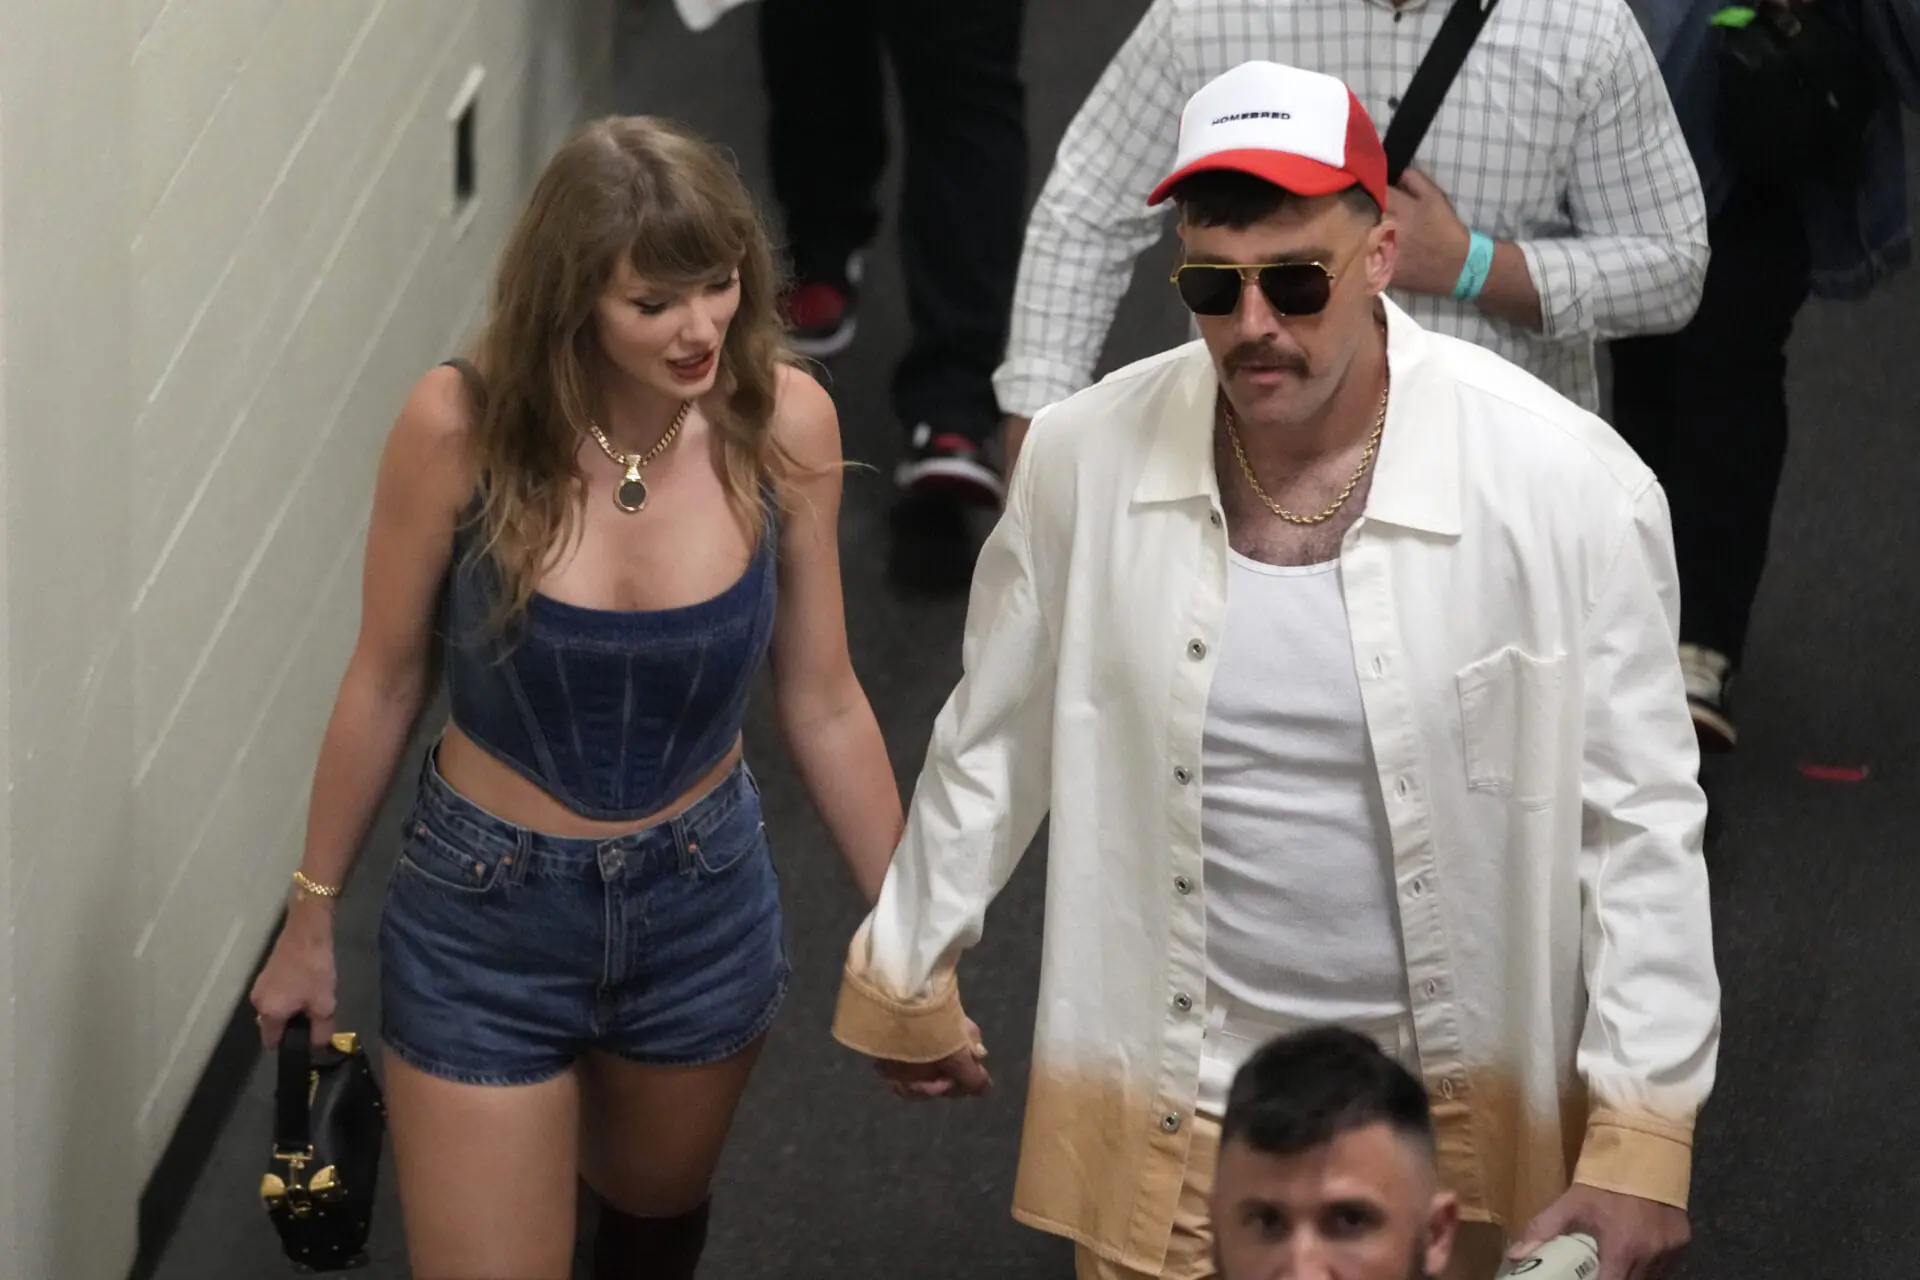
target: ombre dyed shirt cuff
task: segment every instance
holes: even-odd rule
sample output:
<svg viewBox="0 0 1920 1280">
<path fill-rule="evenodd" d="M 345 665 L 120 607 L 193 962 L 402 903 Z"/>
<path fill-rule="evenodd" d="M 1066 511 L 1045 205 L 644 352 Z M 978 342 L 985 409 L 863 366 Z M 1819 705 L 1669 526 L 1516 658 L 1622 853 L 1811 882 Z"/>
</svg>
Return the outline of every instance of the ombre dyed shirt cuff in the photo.
<svg viewBox="0 0 1920 1280">
<path fill-rule="evenodd" d="M 1603 1107 L 1595 1109 L 1590 1117 L 1574 1179 L 1576 1183 L 1686 1209 L 1688 1205 L 1693 1153 L 1693 1127 L 1688 1124 L 1629 1114 Z"/>
<path fill-rule="evenodd" d="M 936 980 L 927 999 L 906 1002 L 891 996 L 864 972 L 865 934 L 864 928 L 853 944 L 844 971 L 833 1026 L 834 1037 L 844 1046 L 876 1059 L 916 1063 L 937 1062 L 970 1044 L 955 977 L 950 973 Z"/>
</svg>

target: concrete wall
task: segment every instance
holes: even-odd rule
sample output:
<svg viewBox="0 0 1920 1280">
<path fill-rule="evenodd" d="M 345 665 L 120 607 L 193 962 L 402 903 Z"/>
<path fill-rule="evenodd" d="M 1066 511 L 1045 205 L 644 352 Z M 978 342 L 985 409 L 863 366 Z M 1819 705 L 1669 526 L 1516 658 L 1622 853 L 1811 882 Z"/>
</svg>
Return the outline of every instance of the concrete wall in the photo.
<svg viewBox="0 0 1920 1280">
<path fill-rule="evenodd" d="M 379 445 L 408 386 L 458 340 L 478 311 L 499 242 L 533 173 L 572 121 L 602 105 L 611 0 L 0 0 L 0 652 L 0 912 L 0 1240 L 0 1278 L 120 1276 L 132 1256 L 134 1203 L 264 942 L 298 853 L 310 767 L 357 621 L 360 552 Z M 476 198 L 455 209 L 451 107 L 468 95 L 476 103 Z"/>
</svg>

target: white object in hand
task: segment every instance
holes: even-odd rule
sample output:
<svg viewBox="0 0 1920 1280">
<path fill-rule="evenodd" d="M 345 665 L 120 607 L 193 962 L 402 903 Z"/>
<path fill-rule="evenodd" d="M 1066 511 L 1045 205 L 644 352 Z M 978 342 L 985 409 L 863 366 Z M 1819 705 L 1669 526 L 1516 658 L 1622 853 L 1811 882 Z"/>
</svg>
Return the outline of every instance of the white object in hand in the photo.
<svg viewBox="0 0 1920 1280">
<path fill-rule="evenodd" d="M 1505 1261 L 1495 1279 L 1524 1276 L 1529 1280 L 1591 1280 L 1599 1273 L 1599 1260 L 1596 1243 L 1592 1237 L 1578 1232 L 1550 1239 L 1526 1259 Z"/>
</svg>

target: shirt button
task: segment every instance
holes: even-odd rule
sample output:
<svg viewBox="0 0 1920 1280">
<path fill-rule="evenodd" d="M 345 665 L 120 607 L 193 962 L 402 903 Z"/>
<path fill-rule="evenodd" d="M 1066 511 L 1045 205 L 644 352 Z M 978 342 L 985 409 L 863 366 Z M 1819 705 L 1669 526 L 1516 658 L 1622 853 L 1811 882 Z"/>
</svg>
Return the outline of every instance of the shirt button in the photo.
<svg viewBox="0 0 1920 1280">
<path fill-rule="evenodd" d="M 1422 897 L 1426 890 L 1426 885 L 1424 879 L 1420 878 L 1416 878 L 1410 884 L 1408 889 L 1410 896 L 1417 898 Z"/>
<path fill-rule="evenodd" d="M 1179 993 L 1174 997 L 1173 1005 L 1176 1010 L 1182 1013 L 1190 1012 L 1193 1007 L 1193 1000 L 1187 993 Z"/>
<path fill-rule="evenodd" d="M 1386 668 L 1386 662 L 1383 656 L 1379 655 L 1375 655 L 1371 662 L 1371 668 L 1374 675 L 1378 676 L 1383 675 Z"/>
<path fill-rule="evenodd" d="M 1216 510 L 1209 513 L 1209 521 L 1213 528 L 1220 528 L 1222 524 L 1222 518 L 1219 512 Z"/>
<path fill-rule="evenodd" d="M 1183 766 L 1175 768 L 1173 776 L 1176 782 L 1182 786 L 1188 785 L 1192 779 L 1192 773 L 1186 768 Z"/>
<path fill-rule="evenodd" d="M 1450 1100 L 1454 1098 L 1456 1091 L 1453 1081 L 1449 1080 L 1443 1080 L 1440 1085 L 1439 1092 L 1444 1099 Z"/>
<path fill-rule="evenodd" d="M 1407 778 L 1402 777 L 1397 780 L 1395 787 L 1396 794 L 1401 798 L 1406 798 L 1409 794 L 1412 788 Z"/>
<path fill-rule="evenodd" d="M 1205 658 L 1207 651 L 1207 647 L 1204 642 L 1198 639 L 1193 639 L 1187 647 L 1188 656 L 1197 661 Z"/>
<path fill-rule="evenodd" d="M 1184 876 L 1176 876 L 1173 883 L 1176 892 L 1182 895 L 1189 895 L 1192 891 L 1193 885 L 1191 880 Z"/>
<path fill-rule="evenodd" d="M 1176 1133 L 1179 1129 L 1181 1124 L 1181 1119 L 1178 1114 L 1169 1112 L 1160 1118 L 1160 1126 L 1163 1131 L 1170 1134 Z"/>
<path fill-rule="evenodd" d="M 1437 997 L 1440 989 L 1437 981 L 1429 980 L 1424 985 L 1424 993 L 1429 999 Z"/>
<path fill-rule="evenodd" d="M 1390 109 L 1397 110 L 1401 103 L 1401 99 L 1397 96 L 1393 96 L 1388 99 L 1388 105 Z M 1398 21 L 1398 15 L 1396 15 L 1396 21 Z"/>
</svg>

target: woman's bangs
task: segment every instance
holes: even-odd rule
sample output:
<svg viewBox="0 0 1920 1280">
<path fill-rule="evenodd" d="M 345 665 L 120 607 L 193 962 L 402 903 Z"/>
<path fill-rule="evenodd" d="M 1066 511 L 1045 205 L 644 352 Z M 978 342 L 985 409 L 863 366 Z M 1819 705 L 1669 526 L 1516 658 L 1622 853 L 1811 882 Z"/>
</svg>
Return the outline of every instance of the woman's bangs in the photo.
<svg viewBox="0 0 1920 1280">
<path fill-rule="evenodd" d="M 682 287 L 710 281 L 737 267 L 746 254 L 747 237 L 736 216 L 710 199 L 688 198 L 692 193 L 674 192 L 669 198 L 656 201 L 641 214 L 628 258 L 635 272 L 650 282 L 669 287 Z"/>
</svg>

